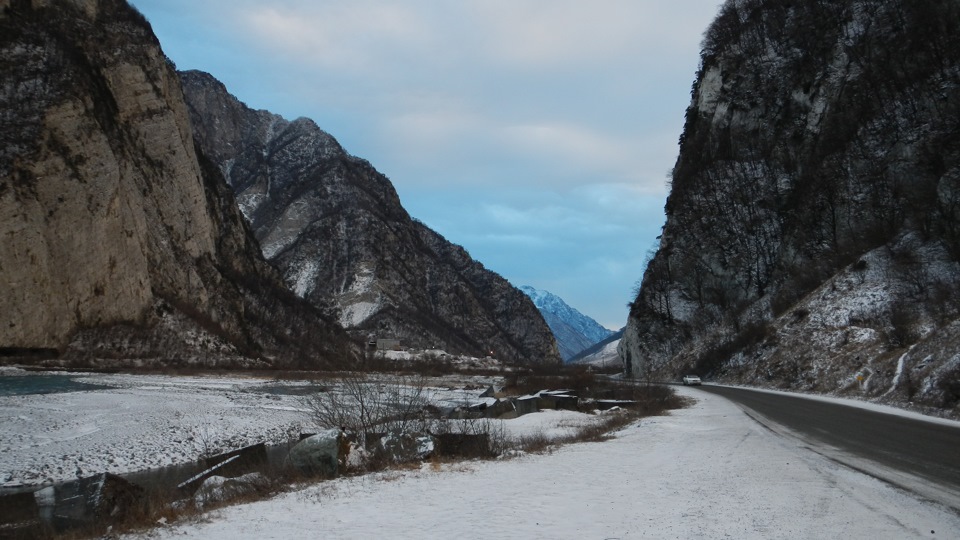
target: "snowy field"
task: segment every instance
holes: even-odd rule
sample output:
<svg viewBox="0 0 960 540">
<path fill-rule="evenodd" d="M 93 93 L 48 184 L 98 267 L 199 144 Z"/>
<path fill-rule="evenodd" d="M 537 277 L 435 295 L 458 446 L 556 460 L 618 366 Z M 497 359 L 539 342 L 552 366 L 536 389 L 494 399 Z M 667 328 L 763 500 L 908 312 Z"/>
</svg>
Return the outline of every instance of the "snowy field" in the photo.
<svg viewBox="0 0 960 540">
<path fill-rule="evenodd" d="M 73 479 L 102 472 L 123 473 L 194 461 L 203 453 L 215 453 L 262 442 L 273 444 L 296 440 L 301 431 L 317 431 L 303 405 L 301 397 L 290 393 L 305 390 L 310 383 L 306 381 L 281 381 L 233 376 L 191 376 L 77 374 L 77 380 L 109 387 L 100 390 L 38 395 L 0 396 L 0 485 L 10 487 Z M 435 402 L 450 405 L 475 401 L 483 389 L 480 379 L 441 379 L 431 380 L 430 394 Z M 0 375 L 23 376 L 26 372 L 4 367 Z"/>
<path fill-rule="evenodd" d="M 529 455 L 511 460 L 423 466 L 413 471 L 392 471 L 368 476 L 337 479 L 256 503 L 226 508 L 208 515 L 199 523 L 165 526 L 136 538 L 207 538 L 211 539 L 320 537 L 329 538 L 610 538 L 863 539 L 960 538 L 960 516 L 944 508 L 927 503 L 877 480 L 838 465 L 754 423 L 734 404 L 694 389 L 679 388 L 679 392 L 696 398 L 696 405 L 667 416 L 647 419 L 622 431 L 610 442 L 573 444 L 546 455 Z"/>
<path fill-rule="evenodd" d="M 739 408 L 719 397 L 679 386 L 676 390 L 697 400 L 692 407 L 641 421 L 606 442 L 572 444 L 550 453 L 503 460 L 424 465 L 416 469 L 331 480 L 259 502 L 221 509 L 196 522 L 163 526 L 134 538 L 196 537 L 200 538 L 466 538 L 960 538 L 960 516 L 815 454 L 793 439 L 778 436 L 748 418 Z M 135 375 L 95 375 L 85 379 L 111 388 L 60 394 L 0 397 L 0 477 L 7 485 L 67 479 L 102 471 L 125 472 L 185 461 L 214 446 L 230 448 L 262 441 L 279 442 L 311 425 L 298 396 L 277 392 L 280 387 L 295 391 L 306 383 L 235 377 L 178 377 Z M 596 416 L 564 411 L 546 411 L 503 422 L 508 434 L 562 435 Z M 431 380 L 433 399 L 449 403 L 469 403 L 482 390 L 483 380 Z"/>
<path fill-rule="evenodd" d="M 0 397 L 0 481 L 6 485 L 28 484 L 72 479 L 102 472 L 121 473 L 192 461 L 207 449 L 247 445 L 263 440 L 280 442 L 297 433 L 303 419 L 293 396 L 280 396 L 251 391 L 264 381 L 218 378 L 111 375 L 82 376 L 83 381 L 111 386 L 103 390 L 50 394 Z"/>
</svg>

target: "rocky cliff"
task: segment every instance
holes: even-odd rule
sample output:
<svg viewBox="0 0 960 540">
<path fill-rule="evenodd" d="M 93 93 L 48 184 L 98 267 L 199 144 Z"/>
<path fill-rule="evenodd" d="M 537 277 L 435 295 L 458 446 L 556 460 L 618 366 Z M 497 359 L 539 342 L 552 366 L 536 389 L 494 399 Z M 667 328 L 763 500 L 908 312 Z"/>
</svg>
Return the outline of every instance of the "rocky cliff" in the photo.
<svg viewBox="0 0 960 540">
<path fill-rule="evenodd" d="M 9 0 L 0 2 L 0 260 L 0 347 L 7 355 L 42 351 L 70 363 L 248 365 L 251 359 L 277 364 L 320 365 L 348 361 L 355 354 L 343 331 L 285 289 L 278 275 L 264 260 L 218 170 L 197 151 L 178 78 L 144 18 L 123 0 Z"/>
<path fill-rule="evenodd" d="M 461 247 L 454 245 L 407 214 L 389 180 L 365 161 L 347 154 L 335 139 L 306 118 L 289 121 L 268 112 L 252 110 L 228 93 L 222 84 L 206 73 L 186 72 L 181 75 L 199 146 L 212 158 L 234 190 L 241 207 L 262 246 L 264 255 L 280 269 L 290 287 L 300 296 L 336 318 L 353 334 L 365 339 L 398 338 L 407 346 L 418 348 L 442 348 L 452 352 L 483 356 L 492 352 L 499 359 L 522 362 L 559 362 L 556 344 L 543 318 L 525 295 L 474 260 Z"/>
<path fill-rule="evenodd" d="M 956 411 L 960 395 L 960 7 L 955 1 L 843 0 L 828 2 L 779 2 L 768 0 L 727 0 L 704 37 L 701 66 L 693 90 L 666 208 L 667 218 L 658 250 L 645 272 L 619 352 L 634 376 L 674 379 L 688 370 L 726 381 L 865 396 Z"/>
</svg>

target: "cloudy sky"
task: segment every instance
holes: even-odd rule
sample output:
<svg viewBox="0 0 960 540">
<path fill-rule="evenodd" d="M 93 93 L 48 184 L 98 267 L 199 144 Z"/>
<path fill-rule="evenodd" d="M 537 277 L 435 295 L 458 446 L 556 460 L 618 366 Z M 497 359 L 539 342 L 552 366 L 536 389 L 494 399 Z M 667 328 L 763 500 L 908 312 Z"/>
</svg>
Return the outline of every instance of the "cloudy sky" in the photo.
<svg viewBox="0 0 960 540">
<path fill-rule="evenodd" d="M 335 0 L 131 0 L 150 21 L 167 55 L 182 69 L 201 69 L 214 75 L 247 105 L 293 118 L 306 116 L 339 140 L 348 152 L 368 160 L 392 181 L 409 213 L 470 252 L 472 256 L 516 285 L 529 285 L 558 294 L 574 307 L 613 330 L 625 325 L 632 287 L 642 275 L 644 259 L 661 229 L 668 171 L 674 164 L 703 32 L 716 13 L 721 0 Z"/>
</svg>

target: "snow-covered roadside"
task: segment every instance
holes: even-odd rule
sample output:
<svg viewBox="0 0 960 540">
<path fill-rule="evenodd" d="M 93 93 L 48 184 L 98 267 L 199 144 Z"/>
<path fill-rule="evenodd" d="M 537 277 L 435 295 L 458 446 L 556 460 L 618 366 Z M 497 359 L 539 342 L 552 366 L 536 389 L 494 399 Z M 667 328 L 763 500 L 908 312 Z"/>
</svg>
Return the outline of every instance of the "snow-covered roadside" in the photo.
<svg viewBox="0 0 960 540">
<path fill-rule="evenodd" d="M 665 416 L 646 419 L 621 431 L 613 441 L 568 445 L 548 455 L 529 455 L 514 460 L 457 464 L 333 480 L 265 501 L 222 509 L 201 523 L 164 527 L 141 536 L 152 538 L 191 537 L 216 539 L 321 537 L 330 538 L 367 538 L 373 536 L 396 538 L 829 538 L 954 538 L 960 536 L 960 516 L 830 461 L 756 424 L 734 405 L 721 398 L 692 389 L 678 388 L 678 392 L 697 398 L 695 406 Z"/>
</svg>

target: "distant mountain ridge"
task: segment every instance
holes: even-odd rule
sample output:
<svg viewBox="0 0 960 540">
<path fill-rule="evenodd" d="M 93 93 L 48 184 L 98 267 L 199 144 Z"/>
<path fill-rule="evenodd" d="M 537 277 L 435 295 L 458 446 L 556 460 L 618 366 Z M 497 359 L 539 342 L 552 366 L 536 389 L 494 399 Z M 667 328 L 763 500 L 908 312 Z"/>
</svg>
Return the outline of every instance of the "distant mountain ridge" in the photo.
<svg viewBox="0 0 960 540">
<path fill-rule="evenodd" d="M 618 332 L 615 336 L 612 336 L 597 346 L 591 348 L 574 358 L 570 363 L 585 366 L 602 369 L 606 371 L 622 371 L 623 363 L 618 350 L 622 336 L 622 332 Z"/>
<path fill-rule="evenodd" d="M 337 141 L 306 117 L 290 121 L 266 111 L 251 109 L 228 92 L 224 85 L 207 73 L 191 71 L 180 74 L 198 145 L 209 155 L 234 191 L 241 208 L 268 259 L 278 267 L 292 291 L 336 319 L 353 335 L 361 339 L 394 338 L 412 348 L 437 348 L 473 356 L 493 355 L 502 360 L 524 363 L 557 363 L 561 360 L 553 334 L 530 299 L 497 274 L 471 258 L 466 251 L 414 219 L 405 211 L 391 182 L 365 160 L 348 154 Z"/>
<path fill-rule="evenodd" d="M 557 295 L 525 285 L 518 288 L 523 292 L 528 295 L 539 310 L 556 338 L 561 355 L 566 363 L 579 353 L 610 336 L 614 332 L 602 326 L 593 319 L 570 306 Z"/>
<path fill-rule="evenodd" d="M 593 364 L 607 366 L 617 364 L 622 364 L 618 351 L 619 342 L 622 338 L 624 333 L 625 327 L 624 327 L 597 343 L 583 350 L 570 359 L 568 363 L 583 364 Z"/>
</svg>

